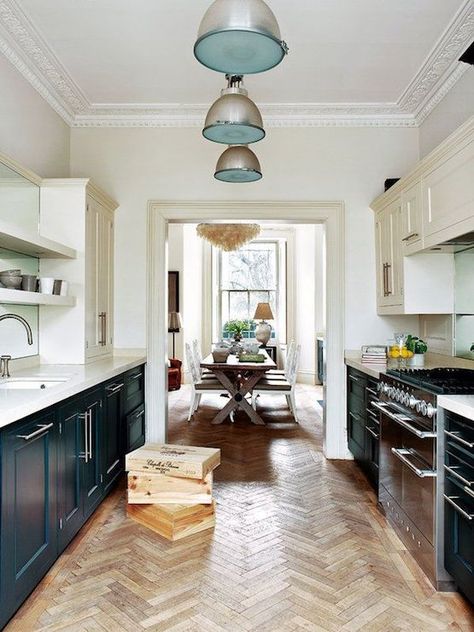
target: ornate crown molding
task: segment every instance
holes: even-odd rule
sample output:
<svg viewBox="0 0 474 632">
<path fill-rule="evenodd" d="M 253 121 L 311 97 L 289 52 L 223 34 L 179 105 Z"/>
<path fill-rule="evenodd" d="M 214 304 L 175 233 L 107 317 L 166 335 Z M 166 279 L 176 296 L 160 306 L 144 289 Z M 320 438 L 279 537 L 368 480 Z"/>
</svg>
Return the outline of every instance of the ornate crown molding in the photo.
<svg viewBox="0 0 474 632">
<path fill-rule="evenodd" d="M 200 127 L 210 104 L 109 104 L 91 103 L 68 73 L 38 30 L 21 8 L 16 0 L 0 0 L 0 50 L 61 117 L 72 127 Z M 468 67 L 463 64 L 457 64 L 457 60 L 474 36 L 474 0 L 466 0 L 428 56 L 420 69 L 396 103 L 342 103 L 338 104 L 304 103 L 264 104 L 260 105 L 267 127 L 417 127 L 452 87 Z"/>
</svg>

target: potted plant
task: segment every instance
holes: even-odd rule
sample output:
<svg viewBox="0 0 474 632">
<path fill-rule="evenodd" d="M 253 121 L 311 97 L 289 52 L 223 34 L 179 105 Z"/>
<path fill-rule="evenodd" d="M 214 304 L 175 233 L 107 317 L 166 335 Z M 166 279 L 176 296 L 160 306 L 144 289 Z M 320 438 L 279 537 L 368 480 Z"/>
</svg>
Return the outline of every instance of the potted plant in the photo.
<svg viewBox="0 0 474 632">
<path fill-rule="evenodd" d="M 226 322 L 223 329 L 225 333 L 233 335 L 234 340 L 238 342 L 242 339 L 244 332 L 251 331 L 255 329 L 255 321 L 249 320 L 242 320 L 234 319 Z"/>
<path fill-rule="evenodd" d="M 428 347 L 426 343 L 418 337 L 409 335 L 406 341 L 406 349 L 414 354 L 409 360 L 410 366 L 415 367 L 419 367 L 424 366 L 425 354 L 427 351 Z"/>
</svg>

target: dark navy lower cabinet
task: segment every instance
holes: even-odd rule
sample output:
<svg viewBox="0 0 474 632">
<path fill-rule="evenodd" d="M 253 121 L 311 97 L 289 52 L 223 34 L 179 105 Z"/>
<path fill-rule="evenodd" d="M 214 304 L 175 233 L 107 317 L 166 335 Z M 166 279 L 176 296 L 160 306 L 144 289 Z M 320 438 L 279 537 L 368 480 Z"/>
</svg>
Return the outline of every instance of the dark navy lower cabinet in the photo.
<svg viewBox="0 0 474 632">
<path fill-rule="evenodd" d="M 103 402 L 100 390 L 95 390 L 69 402 L 58 410 L 60 436 L 58 478 L 59 532 L 59 550 L 62 551 L 68 544 L 97 506 L 103 496 L 101 463 L 102 453 L 101 447 L 102 431 L 101 427 Z"/>
<path fill-rule="evenodd" d="M 57 503 L 56 480 L 58 440 L 58 425 L 53 411 L 46 414 L 34 416 L 3 431 L 1 437 L 2 490 L 1 500 L 1 585 L 3 602 L 0 614 L 0 626 L 4 624 L 38 583 L 57 558 Z"/>
<path fill-rule="evenodd" d="M 1 484 L 0 513 L 0 629 L 4 626 L 97 507 L 123 471 L 126 450 L 144 443 L 144 367 L 140 366 L 121 375 L 112 382 L 106 382 L 44 411 L 8 426 L 0 431 L 0 462 Z"/>
</svg>

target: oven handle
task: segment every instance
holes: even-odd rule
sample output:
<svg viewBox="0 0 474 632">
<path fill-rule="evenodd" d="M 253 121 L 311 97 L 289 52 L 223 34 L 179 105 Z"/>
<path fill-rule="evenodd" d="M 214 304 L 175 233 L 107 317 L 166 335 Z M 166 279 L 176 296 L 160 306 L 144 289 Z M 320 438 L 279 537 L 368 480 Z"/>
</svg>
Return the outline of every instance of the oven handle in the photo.
<svg viewBox="0 0 474 632">
<path fill-rule="evenodd" d="M 444 495 L 445 500 L 453 506 L 455 510 L 459 513 L 465 518 L 470 521 L 472 521 L 474 517 L 474 514 L 470 514 L 463 510 L 458 504 L 454 502 L 454 500 L 459 498 L 459 496 L 454 496 L 450 497 L 445 494 Z"/>
<path fill-rule="evenodd" d="M 465 486 L 464 489 L 468 495 L 470 495 L 473 499 L 474 497 L 474 493 L 472 489 L 469 488 L 471 487 Z"/>
<path fill-rule="evenodd" d="M 449 466 L 445 464 L 444 467 L 447 472 L 451 475 L 458 479 L 464 484 L 470 487 L 473 485 L 473 482 L 469 481 L 462 476 L 457 472 L 456 472 L 455 468 L 460 467 L 458 466 Z"/>
<path fill-rule="evenodd" d="M 391 419 L 418 437 L 422 439 L 429 438 L 436 438 L 437 435 L 436 432 L 428 431 L 421 431 L 416 428 L 402 419 L 401 420 L 400 416 L 390 412 L 384 405 L 377 402 L 372 402 L 372 405 L 386 415 Z"/>
<path fill-rule="evenodd" d="M 436 477 L 436 471 L 432 470 L 423 470 L 414 466 L 411 462 L 406 456 L 412 454 L 409 449 L 399 448 L 395 448 L 391 447 L 391 452 L 420 478 L 432 478 Z"/>
<path fill-rule="evenodd" d="M 373 429 L 372 429 L 367 426 L 366 425 L 366 430 L 376 439 L 378 440 L 380 435 L 373 431 Z"/>
<path fill-rule="evenodd" d="M 445 434 L 456 441 L 469 448 L 474 448 L 474 442 L 469 442 L 460 437 L 458 431 L 452 432 L 445 430 Z"/>
</svg>

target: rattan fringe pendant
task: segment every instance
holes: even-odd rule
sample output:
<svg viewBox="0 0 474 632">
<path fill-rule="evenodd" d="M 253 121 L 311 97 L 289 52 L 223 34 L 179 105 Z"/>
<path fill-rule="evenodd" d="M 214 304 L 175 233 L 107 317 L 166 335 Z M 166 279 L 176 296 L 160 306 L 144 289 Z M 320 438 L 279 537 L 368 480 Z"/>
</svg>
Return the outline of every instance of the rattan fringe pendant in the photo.
<svg viewBox="0 0 474 632">
<path fill-rule="evenodd" d="M 256 224 L 198 224 L 197 231 L 198 236 L 206 240 L 216 247 L 227 252 L 236 250 L 245 244 L 254 239 L 260 234 L 261 227 Z"/>
</svg>

